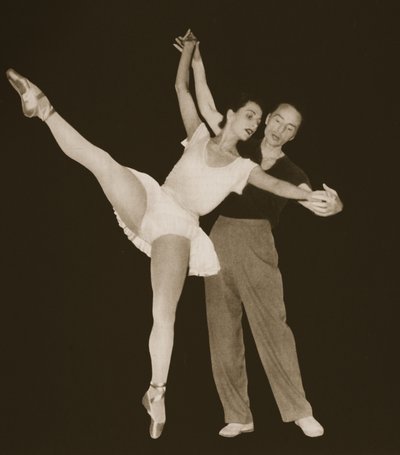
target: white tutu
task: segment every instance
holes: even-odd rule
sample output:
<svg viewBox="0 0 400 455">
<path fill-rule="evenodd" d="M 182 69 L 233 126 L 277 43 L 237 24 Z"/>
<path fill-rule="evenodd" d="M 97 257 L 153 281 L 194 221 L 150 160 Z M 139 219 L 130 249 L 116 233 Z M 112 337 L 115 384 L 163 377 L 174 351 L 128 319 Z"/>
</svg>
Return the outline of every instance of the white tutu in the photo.
<svg viewBox="0 0 400 455">
<path fill-rule="evenodd" d="M 209 238 L 199 226 L 198 216 L 189 212 L 181 207 L 158 183 L 158 182 L 148 175 L 132 169 L 129 170 L 140 180 L 146 191 L 147 199 L 147 208 L 139 232 L 136 234 L 128 228 L 118 214 L 114 211 L 120 226 L 129 239 L 133 242 L 135 246 L 151 258 L 151 246 L 153 241 L 163 235 L 172 234 L 179 235 L 191 239 L 190 248 L 189 275 L 208 276 L 217 274 L 220 268 L 219 261 L 212 242 Z"/>
</svg>

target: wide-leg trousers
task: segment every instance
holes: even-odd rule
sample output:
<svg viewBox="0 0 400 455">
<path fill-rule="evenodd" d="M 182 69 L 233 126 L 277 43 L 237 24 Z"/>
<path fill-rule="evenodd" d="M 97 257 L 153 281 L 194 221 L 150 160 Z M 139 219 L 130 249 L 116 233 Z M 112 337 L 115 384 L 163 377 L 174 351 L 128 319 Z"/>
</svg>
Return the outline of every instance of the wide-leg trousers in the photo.
<svg viewBox="0 0 400 455">
<path fill-rule="evenodd" d="M 306 398 L 302 383 L 293 334 L 286 322 L 286 312 L 283 299 L 283 289 L 281 276 L 278 266 L 278 259 L 270 224 L 267 220 L 253 220 L 229 218 L 220 216 L 213 227 L 210 235 L 220 261 L 221 269 L 217 275 L 205 278 L 207 316 L 213 375 L 224 412 L 226 423 L 248 423 L 253 421 L 247 389 L 248 387 L 242 326 L 242 311 L 245 310 L 254 340 L 283 421 L 288 422 L 312 415 L 312 409 Z"/>
</svg>

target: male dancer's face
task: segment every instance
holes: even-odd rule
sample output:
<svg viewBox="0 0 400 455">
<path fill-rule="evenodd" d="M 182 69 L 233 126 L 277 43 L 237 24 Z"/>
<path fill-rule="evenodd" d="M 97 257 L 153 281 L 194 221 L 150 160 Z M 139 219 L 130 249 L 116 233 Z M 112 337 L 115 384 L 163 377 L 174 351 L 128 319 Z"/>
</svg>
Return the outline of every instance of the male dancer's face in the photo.
<svg viewBox="0 0 400 455">
<path fill-rule="evenodd" d="M 302 121 L 301 115 L 293 106 L 286 104 L 280 104 L 276 110 L 268 115 L 265 122 L 266 126 L 264 132 L 264 139 L 267 143 L 269 145 L 275 148 L 280 148 L 287 142 L 293 140 Z"/>
</svg>

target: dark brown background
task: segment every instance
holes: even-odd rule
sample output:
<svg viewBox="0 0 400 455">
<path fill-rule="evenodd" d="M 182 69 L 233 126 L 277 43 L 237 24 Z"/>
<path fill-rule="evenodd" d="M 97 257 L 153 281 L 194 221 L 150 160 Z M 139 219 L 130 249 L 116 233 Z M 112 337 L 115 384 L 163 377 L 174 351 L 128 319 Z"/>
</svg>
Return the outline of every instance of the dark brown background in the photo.
<svg viewBox="0 0 400 455">
<path fill-rule="evenodd" d="M 295 425 L 282 423 L 251 339 L 248 343 L 249 387 L 257 432 L 228 441 L 216 435 L 224 420 L 210 371 L 202 279 L 188 278 L 178 310 L 175 347 L 169 379 L 167 400 L 168 422 L 161 440 L 153 441 L 147 436 L 148 419 L 139 402 L 150 378 L 147 341 L 151 323 L 149 261 L 126 240 L 94 178 L 85 170 L 63 156 L 43 124 L 22 117 L 18 98 L 3 76 L 0 80 L 2 200 L 2 293 L 1 316 L 0 453 L 9 455 L 170 454 L 308 454 L 357 455 L 398 453 L 397 334 L 397 256 L 394 252 L 398 203 L 393 199 L 397 178 L 398 133 L 399 127 L 395 65 L 400 50 L 396 29 L 400 13 L 391 1 L 310 1 L 214 2 L 207 6 L 198 2 L 14 2 L 1 8 L 1 70 L 13 67 L 43 88 L 61 114 L 87 138 L 108 151 L 122 163 L 150 173 L 161 182 L 179 156 L 184 135 L 173 88 L 178 56 L 171 42 L 190 25 L 199 36 L 211 86 L 219 105 L 242 85 L 261 91 L 271 106 L 278 101 L 295 100 L 306 115 L 303 129 L 286 150 L 293 160 L 307 171 L 315 187 L 325 182 L 337 189 L 345 203 L 345 212 L 331 219 L 319 219 L 293 204 L 286 211 L 276 235 L 284 279 L 288 319 L 296 337 L 305 388 L 317 416 L 326 428 L 326 435 L 314 441 L 303 436 Z M 209 231 L 213 215 L 203 219 L 203 227 Z"/>
</svg>

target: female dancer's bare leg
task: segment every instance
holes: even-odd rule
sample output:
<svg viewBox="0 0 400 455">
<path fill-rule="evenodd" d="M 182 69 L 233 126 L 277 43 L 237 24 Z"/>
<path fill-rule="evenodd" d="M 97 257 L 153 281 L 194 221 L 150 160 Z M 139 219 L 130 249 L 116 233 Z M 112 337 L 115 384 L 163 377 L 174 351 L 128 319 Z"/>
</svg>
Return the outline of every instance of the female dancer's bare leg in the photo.
<svg viewBox="0 0 400 455">
<path fill-rule="evenodd" d="M 134 232 L 138 232 L 140 226 L 146 209 L 146 193 L 144 187 L 136 176 L 127 168 L 121 165 L 112 158 L 108 153 L 92 144 L 84 138 L 56 112 L 45 121 L 58 144 L 64 153 L 71 158 L 84 166 L 94 174 L 108 199 L 126 225 Z"/>
<path fill-rule="evenodd" d="M 173 342 L 175 315 L 177 304 L 179 300 L 187 273 L 190 249 L 190 240 L 184 237 L 176 235 L 165 235 L 153 241 L 152 248 L 151 271 L 151 278 L 153 293 L 153 326 L 150 337 L 149 343 L 149 347 L 152 359 L 152 382 L 159 384 L 166 382 L 168 373 Z"/>
<path fill-rule="evenodd" d="M 7 77 L 20 96 L 24 115 L 28 117 L 38 117 L 46 123 L 58 144 L 65 154 L 85 167 L 93 173 L 99 182 L 106 196 L 124 222 L 133 232 L 137 232 L 141 224 L 146 208 L 146 192 L 138 178 L 127 168 L 116 162 L 108 153 L 92 144 L 82 136 L 53 109 L 48 99 L 38 87 L 12 69 L 7 71 Z"/>
<path fill-rule="evenodd" d="M 174 338 L 174 326 L 176 309 L 182 290 L 187 272 L 190 249 L 190 240 L 184 237 L 175 235 L 165 235 L 155 240 L 152 245 L 151 276 L 153 295 L 153 325 L 149 341 L 149 345 L 152 367 L 152 376 L 151 385 L 143 399 L 143 403 L 151 417 L 150 436 L 155 439 L 161 435 L 165 421 L 165 412 L 164 397 Z"/>
</svg>

